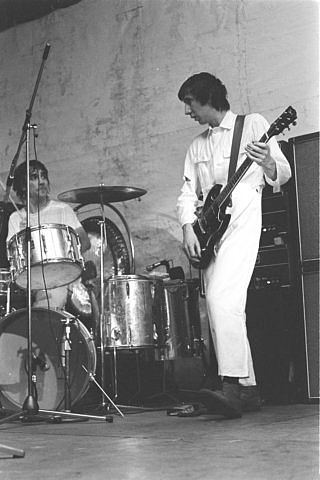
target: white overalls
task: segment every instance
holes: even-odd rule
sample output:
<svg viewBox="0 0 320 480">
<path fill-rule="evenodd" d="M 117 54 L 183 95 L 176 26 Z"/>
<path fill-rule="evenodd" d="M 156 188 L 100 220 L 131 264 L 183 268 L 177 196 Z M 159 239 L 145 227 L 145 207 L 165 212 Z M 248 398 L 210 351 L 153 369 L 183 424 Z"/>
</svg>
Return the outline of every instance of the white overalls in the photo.
<svg viewBox="0 0 320 480">
<path fill-rule="evenodd" d="M 232 194 L 232 206 L 226 210 L 231 216 L 230 224 L 216 248 L 215 256 L 203 273 L 205 283 L 206 299 L 209 321 L 218 364 L 218 372 L 219 376 L 239 377 L 242 385 L 256 385 L 250 349 L 247 337 L 245 309 L 248 285 L 252 275 L 257 255 L 261 230 L 261 195 L 264 183 L 263 168 L 253 163 Z M 219 127 L 210 128 L 194 139 L 186 155 L 184 173 L 184 182 L 177 204 L 178 217 L 181 224 L 193 223 L 196 218 L 194 212 L 199 203 L 197 194 L 201 191 L 205 199 L 213 184 L 226 185 L 234 126 L 236 115 L 228 110 Z M 240 148 L 237 167 L 242 163 L 246 156 L 244 147 L 254 140 L 259 140 L 269 127 L 268 123 L 260 114 L 251 114 L 246 116 Z M 285 183 L 291 176 L 290 166 L 280 149 L 274 137 L 269 142 L 271 155 L 276 162 L 277 168 L 277 177 L 276 182 L 266 178 L 267 182 L 274 187 L 274 191 L 278 191 L 281 184 Z"/>
</svg>

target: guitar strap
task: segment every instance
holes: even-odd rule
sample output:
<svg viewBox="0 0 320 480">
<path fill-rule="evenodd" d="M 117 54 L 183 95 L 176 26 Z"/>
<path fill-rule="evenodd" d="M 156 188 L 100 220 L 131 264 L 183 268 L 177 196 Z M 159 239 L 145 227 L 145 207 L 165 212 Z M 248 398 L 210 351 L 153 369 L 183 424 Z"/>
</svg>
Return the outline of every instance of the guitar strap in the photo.
<svg viewBox="0 0 320 480">
<path fill-rule="evenodd" d="M 243 127 L 244 123 L 245 115 L 237 115 L 235 123 L 231 149 L 230 160 L 228 174 L 228 183 L 236 169 L 237 162 L 238 158 L 240 143 L 242 135 Z"/>
</svg>

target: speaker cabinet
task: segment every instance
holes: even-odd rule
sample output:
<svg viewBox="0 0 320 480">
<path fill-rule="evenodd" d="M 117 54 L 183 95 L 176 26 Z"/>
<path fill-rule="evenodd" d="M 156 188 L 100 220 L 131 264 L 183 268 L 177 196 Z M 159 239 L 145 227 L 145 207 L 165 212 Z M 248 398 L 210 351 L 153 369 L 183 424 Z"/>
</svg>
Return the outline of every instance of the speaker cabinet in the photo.
<svg viewBox="0 0 320 480">
<path fill-rule="evenodd" d="M 263 225 L 258 257 L 249 288 L 246 311 L 248 335 L 251 345 L 258 383 L 266 402 L 279 403 L 294 401 L 310 401 L 319 399 L 319 207 L 319 133 L 292 138 L 289 142 L 280 142 L 282 150 L 288 159 L 292 169 L 292 178 L 276 195 L 267 187 L 263 190 L 262 211 Z"/>
<path fill-rule="evenodd" d="M 263 400 L 268 404 L 287 404 L 296 400 L 295 387 L 292 374 L 294 352 L 295 308 L 292 298 L 292 290 L 286 287 L 275 286 L 271 287 L 261 288 L 255 291 L 249 288 L 246 309 L 248 339 L 250 343 L 256 379 Z"/>
<path fill-rule="evenodd" d="M 301 269 L 300 295 L 301 301 L 301 313 L 303 325 L 305 362 L 304 363 L 305 383 L 305 396 L 310 400 L 319 399 L 319 131 L 311 134 L 300 136 L 290 139 L 290 143 L 293 145 L 294 161 L 294 174 L 296 187 L 297 209 L 297 218 L 299 238 L 299 261 Z"/>
</svg>

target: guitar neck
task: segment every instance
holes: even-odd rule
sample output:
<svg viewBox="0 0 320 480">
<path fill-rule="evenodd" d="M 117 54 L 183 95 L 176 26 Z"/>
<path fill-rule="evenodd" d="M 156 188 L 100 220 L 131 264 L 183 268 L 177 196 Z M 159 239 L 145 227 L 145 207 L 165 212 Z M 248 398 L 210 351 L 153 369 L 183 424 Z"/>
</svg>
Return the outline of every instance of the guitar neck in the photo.
<svg viewBox="0 0 320 480">
<path fill-rule="evenodd" d="M 246 158 L 231 178 L 228 183 L 215 199 L 215 204 L 220 208 L 226 201 L 230 196 L 233 191 L 237 185 L 253 163 L 253 161 L 247 157 Z M 260 138 L 259 142 L 267 143 L 270 138 L 266 133 Z"/>
</svg>

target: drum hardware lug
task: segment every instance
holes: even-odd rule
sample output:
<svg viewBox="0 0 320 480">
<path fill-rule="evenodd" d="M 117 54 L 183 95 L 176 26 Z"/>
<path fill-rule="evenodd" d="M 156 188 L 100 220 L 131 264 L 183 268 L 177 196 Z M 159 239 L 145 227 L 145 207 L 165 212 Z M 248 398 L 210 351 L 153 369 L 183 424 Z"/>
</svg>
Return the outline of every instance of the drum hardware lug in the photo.
<svg viewBox="0 0 320 480">
<path fill-rule="evenodd" d="M 116 341 L 120 339 L 121 335 L 121 332 L 119 328 L 113 328 L 111 334 L 111 338 Z"/>
<path fill-rule="evenodd" d="M 43 251 L 46 255 L 47 251 L 47 244 L 46 246 L 45 236 L 43 235 L 41 235 L 41 238 L 43 246 Z M 32 246 L 30 247 L 34 249 L 34 245 L 31 239 L 31 244 Z"/>
</svg>

